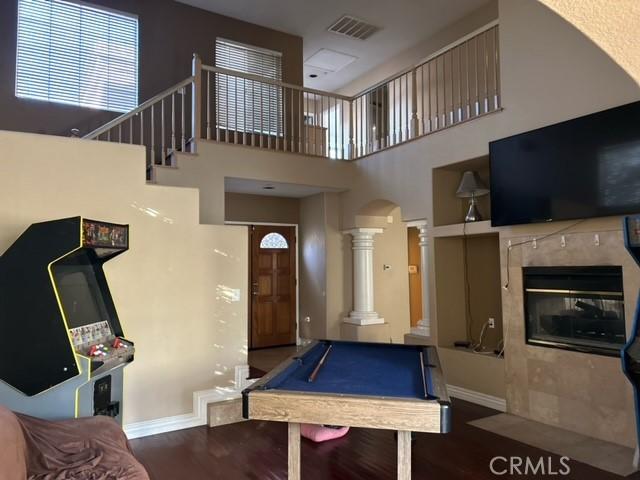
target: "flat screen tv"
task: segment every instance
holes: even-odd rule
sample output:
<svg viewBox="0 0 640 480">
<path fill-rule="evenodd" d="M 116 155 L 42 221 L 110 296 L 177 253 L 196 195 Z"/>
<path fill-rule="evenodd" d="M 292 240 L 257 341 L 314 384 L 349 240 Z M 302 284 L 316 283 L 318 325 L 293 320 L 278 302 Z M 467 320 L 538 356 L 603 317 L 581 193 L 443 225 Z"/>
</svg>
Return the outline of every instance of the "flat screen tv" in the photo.
<svg viewBox="0 0 640 480">
<path fill-rule="evenodd" d="M 490 185 L 492 226 L 500 226 L 619 215 L 640 212 L 640 102 L 636 102 L 502 139 L 490 143 Z"/>
</svg>

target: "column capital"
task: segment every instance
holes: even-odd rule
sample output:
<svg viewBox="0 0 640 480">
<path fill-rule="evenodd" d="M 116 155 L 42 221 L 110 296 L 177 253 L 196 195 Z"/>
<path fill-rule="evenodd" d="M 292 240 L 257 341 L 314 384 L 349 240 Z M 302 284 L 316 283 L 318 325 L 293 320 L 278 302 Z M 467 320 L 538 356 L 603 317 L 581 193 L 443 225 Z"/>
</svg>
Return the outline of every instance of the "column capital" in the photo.
<svg viewBox="0 0 640 480">
<path fill-rule="evenodd" d="M 428 226 L 428 221 L 425 217 L 425 219 L 419 219 L 406 222 L 407 227 L 414 227 L 420 229 L 426 229 Z"/>
<path fill-rule="evenodd" d="M 369 236 L 373 237 L 373 235 L 383 233 L 384 229 L 380 228 L 355 228 L 351 229 L 342 231 L 343 234 L 349 234 L 355 237 L 358 236 Z"/>
</svg>

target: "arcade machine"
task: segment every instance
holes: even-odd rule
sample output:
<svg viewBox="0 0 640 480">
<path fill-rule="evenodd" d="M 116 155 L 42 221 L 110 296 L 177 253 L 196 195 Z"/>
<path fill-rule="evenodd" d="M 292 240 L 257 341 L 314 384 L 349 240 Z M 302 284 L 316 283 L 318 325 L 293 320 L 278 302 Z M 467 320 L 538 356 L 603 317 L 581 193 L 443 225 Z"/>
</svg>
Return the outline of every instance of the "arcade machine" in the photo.
<svg viewBox="0 0 640 480">
<path fill-rule="evenodd" d="M 621 351 L 623 371 L 633 386 L 634 391 L 636 415 L 636 426 L 638 438 L 638 444 L 640 444 L 640 335 L 640 292 L 639 294 L 632 329 L 628 341 Z M 625 242 L 625 247 L 640 267 L 640 215 L 625 217 L 623 226 Z M 636 447 L 633 463 L 635 468 L 638 468 L 640 457 L 638 447 Z"/>
<path fill-rule="evenodd" d="M 122 423 L 123 368 L 134 360 L 134 344 L 125 339 L 103 270 L 103 264 L 128 250 L 128 225 L 119 225 L 75 217 L 31 225 L 0 258 L 0 403 L 9 409 L 45 419 L 62 419 L 98 415 L 109 415 Z"/>
</svg>

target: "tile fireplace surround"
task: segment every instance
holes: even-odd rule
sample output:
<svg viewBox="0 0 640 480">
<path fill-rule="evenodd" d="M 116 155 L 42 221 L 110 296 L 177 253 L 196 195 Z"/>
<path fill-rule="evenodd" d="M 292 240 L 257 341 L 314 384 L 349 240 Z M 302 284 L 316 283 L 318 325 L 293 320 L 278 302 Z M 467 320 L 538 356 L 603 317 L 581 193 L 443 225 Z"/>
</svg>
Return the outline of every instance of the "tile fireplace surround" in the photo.
<svg viewBox="0 0 640 480">
<path fill-rule="evenodd" d="M 560 234 L 538 241 L 535 249 L 531 244 L 513 247 L 510 254 L 510 281 L 508 290 L 502 290 L 504 332 L 505 336 L 505 366 L 507 411 L 512 414 L 622 445 L 635 446 L 635 417 L 631 387 L 622 372 L 620 358 L 541 347 L 525 344 L 525 329 L 522 266 L 563 266 L 618 265 L 623 267 L 626 327 L 630 332 L 640 281 L 640 270 L 624 248 L 620 217 L 588 220 Z M 506 279 L 506 252 L 509 239 L 513 244 L 563 228 L 572 222 L 516 227 L 501 231 L 501 259 L 503 283 Z M 561 235 L 564 235 L 565 246 L 562 246 Z M 595 233 L 600 239 L 596 246 Z"/>
</svg>

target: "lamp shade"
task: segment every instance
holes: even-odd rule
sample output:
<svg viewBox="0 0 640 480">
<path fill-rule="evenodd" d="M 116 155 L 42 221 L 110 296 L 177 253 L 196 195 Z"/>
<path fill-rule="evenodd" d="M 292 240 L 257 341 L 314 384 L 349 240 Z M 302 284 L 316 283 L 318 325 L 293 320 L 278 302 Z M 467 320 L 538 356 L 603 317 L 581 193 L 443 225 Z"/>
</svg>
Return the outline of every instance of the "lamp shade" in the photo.
<svg viewBox="0 0 640 480">
<path fill-rule="evenodd" d="M 459 186 L 456 192 L 456 196 L 462 198 L 476 197 L 488 194 L 489 190 L 481 179 L 476 171 L 466 171 L 463 175 Z"/>
</svg>

